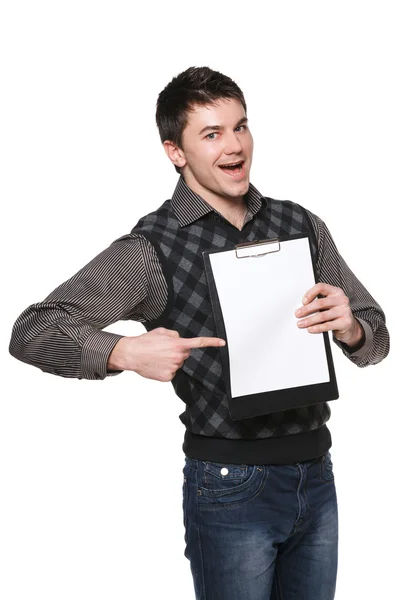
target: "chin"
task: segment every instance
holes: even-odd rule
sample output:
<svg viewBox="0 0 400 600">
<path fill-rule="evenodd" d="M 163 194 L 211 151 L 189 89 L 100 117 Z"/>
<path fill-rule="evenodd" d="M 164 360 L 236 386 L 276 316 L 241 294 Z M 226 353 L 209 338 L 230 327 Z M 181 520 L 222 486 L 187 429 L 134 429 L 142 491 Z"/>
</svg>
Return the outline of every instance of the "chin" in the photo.
<svg viewBox="0 0 400 600">
<path fill-rule="evenodd" d="M 249 188 L 249 181 L 243 181 L 245 182 L 241 182 L 235 186 L 232 186 L 232 195 L 237 196 L 241 196 L 247 193 L 247 192 Z"/>
</svg>

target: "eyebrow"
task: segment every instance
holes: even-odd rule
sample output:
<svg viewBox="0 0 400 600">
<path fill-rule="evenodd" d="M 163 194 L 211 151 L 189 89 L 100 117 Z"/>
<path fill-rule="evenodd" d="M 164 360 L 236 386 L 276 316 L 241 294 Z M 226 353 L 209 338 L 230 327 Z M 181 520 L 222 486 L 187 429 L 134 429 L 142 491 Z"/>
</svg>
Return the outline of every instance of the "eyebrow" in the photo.
<svg viewBox="0 0 400 600">
<path fill-rule="evenodd" d="M 201 135 L 207 131 L 210 130 L 222 130 L 223 128 L 222 126 L 218 125 L 211 125 L 203 128 L 199 133 L 199 135 Z M 235 127 L 235 128 L 243 124 L 248 122 L 248 118 L 246 117 L 242 117 L 237 123 Z"/>
</svg>

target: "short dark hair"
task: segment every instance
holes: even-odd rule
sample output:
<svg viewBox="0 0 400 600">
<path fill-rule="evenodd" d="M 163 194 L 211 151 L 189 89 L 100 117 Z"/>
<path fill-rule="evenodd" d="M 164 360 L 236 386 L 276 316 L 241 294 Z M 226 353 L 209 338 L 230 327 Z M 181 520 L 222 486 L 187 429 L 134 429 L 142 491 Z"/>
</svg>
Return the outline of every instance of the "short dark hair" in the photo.
<svg viewBox="0 0 400 600">
<path fill-rule="evenodd" d="M 243 93 L 236 83 L 229 77 L 207 67 L 191 67 L 172 79 L 168 85 L 161 91 L 158 97 L 156 111 L 156 121 L 162 143 L 168 139 L 181 148 L 183 132 L 188 120 L 188 113 L 193 109 L 194 105 L 203 105 L 215 103 L 218 99 L 235 99 L 241 102 L 246 114 L 247 108 Z M 180 174 L 180 169 L 175 166 L 176 171 Z"/>
</svg>

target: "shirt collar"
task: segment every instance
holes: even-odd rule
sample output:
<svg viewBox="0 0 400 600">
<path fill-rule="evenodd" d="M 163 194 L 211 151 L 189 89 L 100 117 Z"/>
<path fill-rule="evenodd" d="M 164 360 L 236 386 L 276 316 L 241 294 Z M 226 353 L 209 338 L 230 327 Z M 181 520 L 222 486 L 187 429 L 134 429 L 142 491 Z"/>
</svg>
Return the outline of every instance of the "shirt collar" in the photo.
<svg viewBox="0 0 400 600">
<path fill-rule="evenodd" d="M 189 188 L 181 174 L 171 199 L 171 205 L 181 227 L 188 225 L 196 220 L 212 211 L 219 213 L 207 202 L 199 195 Z M 256 188 L 250 182 L 248 191 L 244 197 L 247 205 L 248 211 L 252 217 L 259 211 L 262 205 L 266 200 Z"/>
</svg>

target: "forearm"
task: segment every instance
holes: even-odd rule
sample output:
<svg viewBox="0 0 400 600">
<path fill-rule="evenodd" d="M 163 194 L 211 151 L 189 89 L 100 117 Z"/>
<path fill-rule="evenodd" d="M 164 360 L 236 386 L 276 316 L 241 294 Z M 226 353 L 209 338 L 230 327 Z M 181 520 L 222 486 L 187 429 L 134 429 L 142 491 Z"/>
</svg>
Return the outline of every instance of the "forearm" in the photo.
<svg viewBox="0 0 400 600">
<path fill-rule="evenodd" d="M 115 375 L 116 372 L 107 372 L 107 360 L 114 346 L 124 336 L 102 331 L 107 326 L 119 320 L 129 318 L 133 309 L 141 304 L 147 296 L 147 283 L 142 254 L 139 241 L 128 236 L 112 245 L 96 257 L 71 278 L 59 286 L 41 302 L 29 306 L 14 323 L 9 350 L 14 357 L 24 362 L 35 366 L 46 372 L 67 377 L 91 379 L 102 379 L 107 375 Z"/>
<path fill-rule="evenodd" d="M 346 356 L 359 367 L 365 367 L 370 365 L 377 364 L 383 360 L 388 355 L 390 348 L 390 337 L 384 321 L 377 319 L 372 323 L 374 330 L 369 322 L 357 315 L 357 320 L 361 323 L 365 334 L 365 338 L 363 342 L 351 347 L 339 341 L 333 335 L 333 340 Z M 370 313 L 365 317 L 371 319 Z"/>
<path fill-rule="evenodd" d="M 67 315 L 60 317 L 60 308 L 56 311 L 45 303 L 38 303 L 27 308 L 16 321 L 12 333 L 9 350 L 14 357 L 23 362 L 39 368 L 45 372 L 64 377 L 82 379 L 103 379 L 108 375 L 116 375 L 117 372 L 107 373 L 107 359 L 114 346 L 122 336 L 112 333 L 102 331 L 84 323 L 80 323 Z"/>
<path fill-rule="evenodd" d="M 340 285 L 349 296 L 351 311 L 358 325 L 363 331 L 359 331 L 352 340 L 352 344 L 345 344 L 339 341 L 333 335 L 333 340 L 341 349 L 346 356 L 359 367 L 364 367 L 381 362 L 388 354 L 390 347 L 390 340 L 385 321 L 385 316 L 381 308 L 361 283 L 350 270 L 341 257 L 341 271 L 342 275 Z"/>
<path fill-rule="evenodd" d="M 320 281 L 341 288 L 350 300 L 350 307 L 357 324 L 349 345 L 337 340 L 333 333 L 333 340 L 346 356 L 359 367 L 363 367 L 378 363 L 386 357 L 390 348 L 389 332 L 386 327 L 384 311 L 351 270 L 339 253 L 327 227 L 319 217 L 309 212 L 318 240 L 318 253 L 317 270 Z"/>
</svg>

